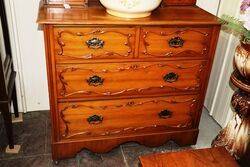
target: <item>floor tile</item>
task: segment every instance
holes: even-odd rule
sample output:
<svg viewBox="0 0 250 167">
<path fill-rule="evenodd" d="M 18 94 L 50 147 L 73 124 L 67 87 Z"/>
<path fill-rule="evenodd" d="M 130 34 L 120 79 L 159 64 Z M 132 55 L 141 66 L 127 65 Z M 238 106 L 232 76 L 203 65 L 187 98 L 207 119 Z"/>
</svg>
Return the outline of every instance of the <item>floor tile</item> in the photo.
<svg viewBox="0 0 250 167">
<path fill-rule="evenodd" d="M 48 167 L 55 167 L 51 159 L 51 145 L 50 147 L 51 139 L 51 125 L 49 112 L 39 112 L 33 112 L 24 114 L 24 122 L 20 123 L 14 124 L 14 135 L 15 143 L 22 145 L 19 154 L 6 154 L 5 149 L 8 143 L 5 134 L 5 128 L 4 130 L 2 119 L 0 119 L 0 135 L 5 137 L 0 137 L 0 166 L 3 167 L 7 166 L 10 167 L 23 167 L 21 166 L 30 167 L 37 167 L 41 166 Z M 130 142 L 126 143 L 106 154 L 98 154 L 85 150 L 81 152 L 74 158 L 60 161 L 60 164 L 56 167 L 114 167 L 131 167 L 138 166 L 138 157 L 141 155 L 163 152 L 176 151 L 199 148 L 209 147 L 212 141 L 221 129 L 219 125 L 214 121 L 205 109 L 202 114 L 201 122 L 199 127 L 200 131 L 197 143 L 195 146 L 180 147 L 172 141 L 167 142 L 166 144 L 160 147 L 153 147 L 155 148 L 146 147 L 134 142 Z"/>
<path fill-rule="evenodd" d="M 19 159 L 16 159 L 12 160 L 14 159 L 0 160 L 0 166 L 3 167 L 22 167 L 23 159 L 21 158 L 17 158 Z"/>
<path fill-rule="evenodd" d="M 23 150 L 21 146 L 21 148 L 18 154 L 7 154 L 6 155 L 5 150 L 8 144 L 8 141 L 6 135 L 5 129 L 3 129 L 3 130 L 0 136 L 1 136 L 0 141 L 0 159 L 13 158 L 18 158 L 22 157 L 23 153 Z M 27 134 L 25 134 L 21 123 L 18 123 L 13 125 L 13 131 L 14 143 L 22 146 L 24 141 L 25 137 L 26 139 Z"/>
<path fill-rule="evenodd" d="M 119 147 L 106 154 L 96 154 L 87 150 L 84 150 L 79 153 L 77 158 L 79 161 L 80 167 L 126 167 L 122 153 L 120 147 Z"/>
<path fill-rule="evenodd" d="M 33 113 L 28 113 L 28 115 L 24 117 L 23 128 L 24 128 L 24 132 L 27 134 L 25 138 L 24 139 L 22 147 L 23 149 L 23 154 L 26 155 L 38 155 L 45 154 L 45 146 L 46 140 L 45 142 L 46 128 L 46 122 L 47 114 L 44 112 L 35 112 Z"/>
<path fill-rule="evenodd" d="M 126 162 L 129 167 L 137 167 L 139 163 L 139 161 L 138 157 L 144 155 L 155 153 L 170 152 L 171 150 L 171 146 L 173 142 L 171 141 L 160 147 L 154 147 L 152 148 L 141 145 L 134 146 L 132 145 L 123 145 L 121 146 Z"/>
<path fill-rule="evenodd" d="M 24 161 L 21 162 L 24 167 L 47 167 L 49 166 L 49 162 L 51 161 L 49 157 L 45 156 L 37 156 L 33 157 L 25 158 L 21 159 Z"/>
<path fill-rule="evenodd" d="M 97 154 L 87 150 L 85 150 L 81 151 L 78 155 L 77 160 L 78 158 L 78 164 L 80 164 L 80 166 L 85 167 L 95 167 L 100 166 L 101 163 L 102 165 L 102 158 L 101 154 Z"/>
<path fill-rule="evenodd" d="M 25 121 L 30 120 L 42 120 L 40 121 L 45 120 L 46 120 L 49 114 L 49 111 L 36 111 L 34 112 L 30 112 L 23 114 L 25 115 L 24 119 Z"/>
<path fill-rule="evenodd" d="M 46 119 L 47 121 L 46 116 L 46 114 L 41 112 L 41 114 L 36 114 L 40 112 L 34 112 L 34 117 L 32 120 L 33 111 L 32 113 L 28 113 L 26 118 L 26 113 L 24 117 L 24 122 L 22 123 L 23 125 L 24 132 L 28 134 L 35 134 L 35 135 L 39 133 L 45 135 Z"/>
<path fill-rule="evenodd" d="M 39 131 L 37 131 L 37 134 L 31 134 L 29 135 L 25 138 L 22 146 L 23 150 L 23 154 L 26 155 L 38 155 L 45 154 L 45 138 L 44 134 L 39 133 Z"/>
<path fill-rule="evenodd" d="M 198 148 L 207 148 L 211 147 L 211 144 L 213 140 L 217 135 L 221 129 L 221 128 L 209 114 L 207 110 L 204 107 L 202 114 L 200 123 L 199 128 L 200 129 L 197 142 L 195 146 L 193 147 Z"/>
<path fill-rule="evenodd" d="M 3 167 L 48 167 L 50 160 L 49 161 L 48 157 L 44 156 L 37 156 L 33 157 L 30 157 L 14 159 L 1 160 L 0 162 L 0 166 Z"/>
<path fill-rule="evenodd" d="M 8 142 L 5 133 L 5 129 L 4 132 L 3 130 L 1 135 L 0 142 L 0 159 L 6 159 L 21 158 L 24 156 L 36 155 L 40 155 L 45 153 L 45 136 L 46 120 L 48 112 L 32 112 L 30 113 L 24 114 L 24 121 L 20 123 L 17 123 L 13 124 L 13 128 L 14 140 L 15 144 L 21 145 L 21 149 L 18 154 L 7 154 L 5 153 L 5 149 L 8 144 Z"/>
<path fill-rule="evenodd" d="M 45 143 L 45 153 L 51 153 L 51 124 L 50 117 L 46 122 L 46 128 Z"/>
<path fill-rule="evenodd" d="M 49 161 L 48 163 L 48 167 L 78 167 L 77 163 L 77 159 L 75 158 L 68 159 L 62 160 L 60 160 L 58 165 L 55 165 L 52 160 L 51 157 L 51 155 L 48 155 L 47 157 Z"/>
<path fill-rule="evenodd" d="M 118 148 L 117 148 L 114 150 L 108 153 L 104 154 L 102 154 L 102 163 L 103 161 L 102 166 L 104 167 L 108 167 L 112 166 L 119 167 L 124 167 L 126 166 L 122 152 L 120 147 Z"/>
</svg>

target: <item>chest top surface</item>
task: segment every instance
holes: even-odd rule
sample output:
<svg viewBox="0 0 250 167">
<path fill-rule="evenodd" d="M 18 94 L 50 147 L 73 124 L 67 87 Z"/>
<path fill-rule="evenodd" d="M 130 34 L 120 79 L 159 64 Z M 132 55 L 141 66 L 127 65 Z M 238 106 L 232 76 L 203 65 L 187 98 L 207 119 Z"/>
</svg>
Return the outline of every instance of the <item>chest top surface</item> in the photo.
<svg viewBox="0 0 250 167">
<path fill-rule="evenodd" d="M 219 25 L 218 18 L 200 8 L 196 6 L 170 6 L 162 8 L 158 8 L 158 9 L 152 12 L 151 16 L 145 18 L 135 19 L 128 19 L 120 18 L 107 14 L 103 7 L 87 7 L 75 6 L 70 9 L 66 9 L 58 6 L 42 5 L 39 10 L 38 18 L 37 22 L 40 24 L 44 24 L 79 25 L 140 25 Z"/>
</svg>

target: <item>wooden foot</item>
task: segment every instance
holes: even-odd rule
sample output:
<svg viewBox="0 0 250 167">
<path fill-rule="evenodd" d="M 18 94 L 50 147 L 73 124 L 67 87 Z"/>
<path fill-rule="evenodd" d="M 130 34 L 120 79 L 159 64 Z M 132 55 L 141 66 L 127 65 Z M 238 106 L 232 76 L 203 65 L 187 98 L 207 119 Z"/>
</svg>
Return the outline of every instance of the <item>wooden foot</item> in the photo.
<svg viewBox="0 0 250 167">
<path fill-rule="evenodd" d="M 14 148 L 11 149 L 9 146 L 9 144 L 6 149 L 6 153 L 9 154 L 18 154 L 20 150 L 21 146 L 19 145 L 14 145 Z"/>
<path fill-rule="evenodd" d="M 23 114 L 21 113 L 20 112 L 18 117 L 15 116 L 17 115 L 12 114 L 12 123 L 24 122 L 23 121 Z"/>
</svg>

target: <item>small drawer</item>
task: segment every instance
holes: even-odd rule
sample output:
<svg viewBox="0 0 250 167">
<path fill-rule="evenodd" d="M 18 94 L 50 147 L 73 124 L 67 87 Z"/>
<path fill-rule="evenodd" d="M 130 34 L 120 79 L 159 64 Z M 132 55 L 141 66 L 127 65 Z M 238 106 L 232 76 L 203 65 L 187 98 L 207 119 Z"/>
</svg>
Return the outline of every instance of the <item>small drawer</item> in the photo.
<svg viewBox="0 0 250 167">
<path fill-rule="evenodd" d="M 140 37 L 140 58 L 164 58 L 195 57 L 206 57 L 208 53 L 210 40 L 211 29 L 207 28 L 143 28 Z"/>
<path fill-rule="evenodd" d="M 57 65 L 57 86 L 58 98 L 76 98 L 91 99 L 102 98 L 125 97 L 148 95 L 164 95 L 167 93 L 180 93 L 193 91 L 196 92 L 200 90 L 202 82 L 206 76 L 204 72 L 207 66 L 207 61 L 197 60 L 190 61 L 177 61 L 155 62 L 118 63 L 105 63 L 70 65 Z"/>
<path fill-rule="evenodd" d="M 54 40 L 55 46 L 54 44 L 55 55 L 57 62 L 74 62 L 74 61 L 78 62 L 82 60 L 101 59 L 130 59 L 134 57 L 135 42 L 135 38 L 136 32 L 135 28 L 100 28 L 95 27 L 91 28 L 73 27 L 54 27 Z"/>
<path fill-rule="evenodd" d="M 193 125 L 198 103 L 198 96 L 194 95 L 187 95 L 183 96 L 150 98 L 132 99 L 115 100 L 97 101 L 79 102 L 67 103 L 59 103 L 58 105 L 60 128 L 60 135 L 61 139 L 66 139 L 102 137 L 117 136 L 135 134 L 155 133 L 165 131 L 182 130 L 194 128 Z"/>
</svg>

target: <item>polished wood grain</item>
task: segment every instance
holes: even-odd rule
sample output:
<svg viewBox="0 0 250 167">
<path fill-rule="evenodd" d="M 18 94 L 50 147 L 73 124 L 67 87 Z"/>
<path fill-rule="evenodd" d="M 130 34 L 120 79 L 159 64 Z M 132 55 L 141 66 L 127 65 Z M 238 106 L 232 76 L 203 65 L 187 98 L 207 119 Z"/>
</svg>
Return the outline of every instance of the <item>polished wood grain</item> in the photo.
<svg viewBox="0 0 250 167">
<path fill-rule="evenodd" d="M 141 167 L 237 167 L 239 166 L 235 160 L 230 155 L 226 150 L 226 149 L 222 147 L 218 147 L 216 148 L 212 148 L 196 150 L 190 150 L 178 152 L 164 153 L 149 155 L 142 156 L 139 158 L 141 163 Z"/>
<path fill-rule="evenodd" d="M 59 103 L 60 121 L 60 137 L 63 139 L 79 139 L 88 138 L 90 139 L 102 137 L 118 136 L 130 134 L 142 134 L 156 132 L 173 131 L 189 129 L 193 128 L 194 112 L 195 114 L 198 102 L 198 95 L 187 95 L 185 96 L 164 97 L 158 98 L 143 98 L 119 100 L 97 101 L 81 102 L 63 103 Z M 93 123 L 88 122 L 88 118 L 94 115 L 96 115 L 102 118 L 102 121 L 94 122 Z M 166 117 L 158 115 L 165 110 L 169 110 Z"/>
<path fill-rule="evenodd" d="M 217 18 L 209 13 L 203 10 L 198 7 L 186 6 L 169 6 L 165 8 L 160 8 L 154 11 L 151 16 L 141 19 L 128 19 L 120 18 L 107 14 L 104 8 L 100 7 L 85 8 L 83 7 L 73 7 L 69 10 L 65 9 L 61 7 L 47 6 L 41 6 L 38 17 L 37 22 L 40 24 L 55 24 L 53 25 L 59 24 L 63 25 L 67 24 L 82 25 L 127 25 L 125 26 L 132 25 L 169 25 L 173 26 L 184 25 L 190 26 L 199 25 L 207 26 L 216 25 L 220 24 Z"/>
<path fill-rule="evenodd" d="M 204 82 L 203 82 L 204 84 L 201 90 L 203 90 L 200 93 L 201 97 L 200 99 L 201 103 L 200 108 L 198 110 L 202 111 L 203 106 L 204 107 L 203 103 L 204 104 L 205 99 L 208 86 L 209 79 L 211 72 L 214 59 L 216 49 L 218 40 L 221 27 L 222 26 L 214 26 L 212 30 L 212 33 L 213 35 L 210 42 L 210 45 L 208 53 L 208 58 L 209 62 L 208 65 L 208 69 L 205 75 L 206 78 Z M 197 118 L 196 122 L 196 126 L 198 127 L 200 122 L 201 114 L 203 112 L 197 112 L 196 118 Z"/>
<path fill-rule="evenodd" d="M 206 71 L 206 61 L 196 60 L 190 61 L 178 61 L 131 63 L 107 63 L 75 65 L 57 65 L 57 80 L 58 98 L 75 98 L 80 97 L 84 99 L 91 98 L 99 98 L 106 97 L 106 98 L 127 96 L 132 97 L 133 95 L 138 96 L 154 94 L 163 95 L 167 93 L 176 92 L 199 91 L 202 86 L 202 83 L 204 79 L 204 74 Z M 90 84 L 91 77 L 99 77 L 101 81 L 96 84 Z M 177 76 L 177 78 L 167 80 L 166 76 L 173 74 Z"/>
<path fill-rule="evenodd" d="M 159 146 L 165 143 L 170 140 L 174 140 L 175 142 L 181 146 L 186 146 L 191 144 L 195 144 L 198 136 L 198 129 L 190 129 L 192 130 L 179 131 L 175 131 L 160 133 L 141 134 L 133 135 L 128 135 L 116 137 L 110 137 L 95 139 L 85 139 L 80 140 L 68 141 L 53 142 L 52 144 L 52 148 L 53 152 L 52 157 L 54 160 L 58 160 L 66 158 L 71 158 L 73 157 L 84 148 L 97 153 L 106 153 L 123 143 L 125 143 L 129 141 L 133 141 L 146 146 L 150 147 L 154 147 Z"/>
<path fill-rule="evenodd" d="M 178 57 L 187 56 L 207 57 L 210 42 L 211 34 L 211 29 L 207 28 L 191 28 L 187 27 L 179 28 L 160 28 L 144 27 L 140 36 L 140 58 L 165 57 Z M 182 40 L 183 44 L 179 46 L 171 46 L 171 41 L 178 39 Z"/>
<path fill-rule="evenodd" d="M 219 33 L 220 25 L 216 17 L 195 6 L 181 6 L 184 1 L 178 6 L 169 6 L 157 9 L 150 17 L 139 19 L 123 19 L 108 15 L 102 7 L 85 7 L 77 5 L 67 10 L 58 5 L 41 5 L 39 12 L 38 21 L 44 28 L 49 89 L 52 125 L 52 156 L 54 160 L 72 157 L 83 148 L 96 152 L 106 152 L 124 142 L 135 141 L 148 146 L 158 146 L 171 139 L 181 145 L 195 144 L 197 139 L 199 122 L 209 78 Z M 145 30 L 152 31 L 147 38 L 142 38 Z M 165 117 L 164 121 L 159 118 L 159 112 Z M 169 36 L 164 36 L 165 32 L 174 33 Z M 145 55 L 145 47 L 151 56 Z M 171 56 L 163 54 L 173 52 Z M 172 47 L 167 47 L 170 41 Z M 191 98 L 195 99 L 194 105 Z"/>
<path fill-rule="evenodd" d="M 165 59 L 185 59 L 190 58 L 195 59 L 208 58 L 207 54 L 208 54 L 212 28 L 193 27 L 163 28 L 155 28 L 147 27 L 143 28 L 137 27 L 108 27 L 110 26 L 102 27 L 94 27 L 88 28 L 84 26 L 73 27 L 71 26 L 55 26 L 53 39 L 54 41 L 55 54 L 57 63 L 73 63 L 90 62 L 93 60 L 100 62 L 115 62 L 127 60 L 128 61 L 147 61 L 148 58 Z M 103 46 L 98 48 L 91 48 L 87 45 L 87 41 L 96 38 L 103 42 Z M 169 44 L 174 38 L 181 38 L 184 43 L 182 47 L 174 47 Z"/>
<path fill-rule="evenodd" d="M 100 59 L 130 59 L 134 57 L 135 48 L 136 44 L 135 45 L 136 29 L 134 28 L 128 28 L 124 27 L 120 28 L 115 28 L 95 27 L 91 28 L 81 27 L 54 27 L 54 39 L 57 62 L 67 62 L 73 60 L 84 60 L 93 59 L 91 60 Z M 88 45 L 88 41 L 94 40 L 92 39 L 99 40 L 96 45 L 92 47 Z"/>
</svg>

